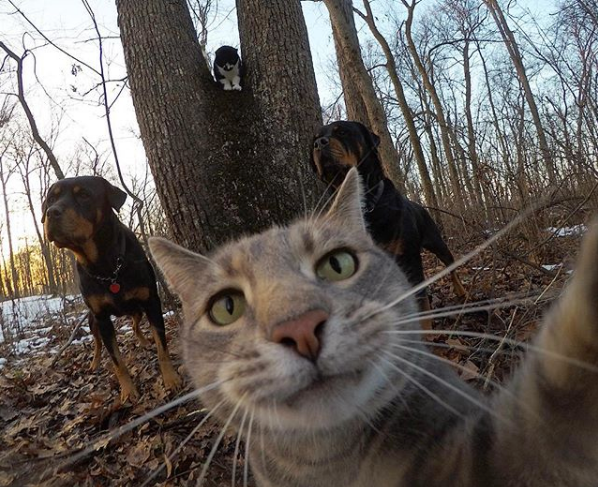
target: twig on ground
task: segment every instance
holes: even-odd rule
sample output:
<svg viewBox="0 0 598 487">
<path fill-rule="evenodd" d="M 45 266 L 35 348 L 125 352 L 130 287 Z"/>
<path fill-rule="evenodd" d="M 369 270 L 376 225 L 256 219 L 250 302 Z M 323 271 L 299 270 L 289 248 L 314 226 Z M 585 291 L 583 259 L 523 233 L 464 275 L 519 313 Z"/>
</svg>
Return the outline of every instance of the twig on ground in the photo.
<svg viewBox="0 0 598 487">
<path fill-rule="evenodd" d="M 50 364 L 50 367 L 54 367 L 54 366 L 62 354 L 68 347 L 73 341 L 75 337 L 77 332 L 89 315 L 88 311 L 77 323 L 70 336 L 66 343 L 60 348 Z"/>
</svg>

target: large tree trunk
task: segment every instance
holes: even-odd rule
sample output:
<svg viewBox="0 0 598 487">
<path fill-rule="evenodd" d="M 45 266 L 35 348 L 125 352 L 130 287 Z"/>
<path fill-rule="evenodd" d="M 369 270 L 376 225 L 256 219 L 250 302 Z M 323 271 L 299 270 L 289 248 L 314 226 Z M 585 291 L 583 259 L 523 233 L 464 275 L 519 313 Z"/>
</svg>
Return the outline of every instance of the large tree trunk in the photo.
<svg viewBox="0 0 598 487">
<path fill-rule="evenodd" d="M 237 0 L 242 53 L 247 70 L 243 92 L 219 90 L 203 59 L 185 0 L 117 0 L 119 23 L 134 104 L 147 156 L 173 237 L 179 243 L 197 251 L 204 251 L 241 233 L 258 231 L 276 222 L 286 222 L 302 211 L 302 202 L 309 207 L 314 199 L 315 179 L 307 163 L 312 137 L 321 121 L 321 116 L 306 29 L 299 0 Z"/>
<path fill-rule="evenodd" d="M 360 94 L 367 113 L 360 116 L 354 114 L 357 121 L 363 121 L 366 115 L 369 122 L 369 128 L 380 137 L 380 143 L 379 152 L 382 164 L 387 175 L 400 188 L 404 191 L 404 179 L 399 166 L 399 157 L 388 128 L 386 113 L 377 95 L 372 81 L 363 62 L 353 16 L 352 0 L 323 0 L 329 12 L 334 35 L 339 68 L 345 72 L 341 74 L 341 80 L 350 76 L 352 80 L 351 89 L 357 88 Z M 351 98 L 356 98 L 351 92 L 347 107 L 360 108 Z M 347 87 L 343 83 L 343 88 Z"/>
<path fill-rule="evenodd" d="M 347 33 L 340 32 L 338 23 L 331 23 L 340 79 L 343 91 L 343 95 L 348 119 L 360 122 L 367 126 L 370 125 L 367 108 L 363 98 L 357 81 L 352 73 L 350 61 L 343 53 L 342 35 L 347 35 L 352 36 L 351 43 L 359 43 L 353 15 L 352 6 L 350 2 L 343 2 L 340 6 L 343 16 L 346 20 L 349 28 Z"/>
</svg>

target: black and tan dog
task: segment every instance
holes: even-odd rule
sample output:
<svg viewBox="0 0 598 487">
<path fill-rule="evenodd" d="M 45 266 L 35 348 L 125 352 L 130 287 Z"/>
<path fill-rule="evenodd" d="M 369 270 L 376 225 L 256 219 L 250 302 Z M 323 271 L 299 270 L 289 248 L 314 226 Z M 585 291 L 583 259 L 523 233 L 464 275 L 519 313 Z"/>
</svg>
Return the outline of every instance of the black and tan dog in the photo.
<svg viewBox="0 0 598 487">
<path fill-rule="evenodd" d="M 134 233 L 119 221 L 113 210 L 119 210 L 126 200 L 126 194 L 101 177 L 81 176 L 62 180 L 51 186 L 42 207 L 42 220 L 47 238 L 58 247 L 70 249 L 76 257 L 81 292 L 86 305 L 90 308 L 89 323 L 94 339 L 94 355 L 90 369 L 95 370 L 99 366 L 103 342 L 114 364 L 121 391 L 121 401 L 138 398 L 138 393 L 119 351 L 111 316 L 132 316 L 134 332 L 143 346 L 149 345 L 138 326 L 144 312 L 147 316 L 157 348 L 159 363 L 165 387 L 169 389 L 177 389 L 182 382 L 171 363 L 167 347 L 163 317 L 153 269 Z"/>
<path fill-rule="evenodd" d="M 443 239 L 438 227 L 426 209 L 402 195 L 385 175 L 377 153 L 379 138 L 359 122 L 337 121 L 324 126 L 314 138 L 312 154 L 312 164 L 320 179 L 333 190 L 339 187 L 351 167 L 357 167 L 365 186 L 366 200 L 365 217 L 372 236 L 376 243 L 391 253 L 412 284 L 417 285 L 425 279 L 421 254 L 423 248 L 435 254 L 447 266 L 454 262 L 454 258 Z M 465 291 L 456 273 L 451 272 L 454 292 L 460 297 L 465 296 Z M 429 301 L 424 293 L 420 297 L 423 310 L 429 309 Z"/>
</svg>

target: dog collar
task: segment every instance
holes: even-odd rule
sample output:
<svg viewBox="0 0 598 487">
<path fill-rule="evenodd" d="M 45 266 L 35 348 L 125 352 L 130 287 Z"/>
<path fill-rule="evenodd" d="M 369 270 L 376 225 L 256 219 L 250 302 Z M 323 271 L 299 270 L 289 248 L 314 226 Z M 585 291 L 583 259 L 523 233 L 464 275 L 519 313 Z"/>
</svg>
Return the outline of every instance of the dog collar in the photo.
<svg viewBox="0 0 598 487">
<path fill-rule="evenodd" d="M 109 291 L 113 294 L 117 294 L 120 292 L 121 286 L 118 280 L 119 274 L 124 264 L 124 256 L 126 243 L 123 235 L 121 231 L 120 240 L 120 252 L 116 260 L 116 266 L 110 277 L 96 275 L 91 273 L 83 267 L 83 268 L 88 275 L 94 279 L 101 282 L 105 282 L 109 283 L 108 287 Z"/>
<path fill-rule="evenodd" d="M 115 268 L 110 277 L 96 275 L 89 272 L 87 269 L 83 268 L 88 275 L 92 278 L 98 281 L 105 282 L 109 283 L 108 287 L 109 291 L 113 294 L 118 294 L 121 287 L 118 281 L 118 277 L 124 263 L 124 259 L 122 255 L 117 256 L 117 262 Z"/>
</svg>

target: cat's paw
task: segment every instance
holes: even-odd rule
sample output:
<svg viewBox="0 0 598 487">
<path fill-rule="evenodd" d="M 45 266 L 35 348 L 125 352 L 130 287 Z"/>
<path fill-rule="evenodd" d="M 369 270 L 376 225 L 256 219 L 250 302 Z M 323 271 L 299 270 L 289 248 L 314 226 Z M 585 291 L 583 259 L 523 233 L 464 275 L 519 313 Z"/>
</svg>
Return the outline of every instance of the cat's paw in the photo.
<svg viewBox="0 0 598 487">
<path fill-rule="evenodd" d="M 238 91 L 242 91 L 242 87 L 239 85 L 234 85 L 233 84 L 232 89 Z"/>
<path fill-rule="evenodd" d="M 231 85 L 227 84 L 226 83 L 223 87 L 224 90 L 226 91 L 230 91 L 234 88 Z"/>
</svg>

